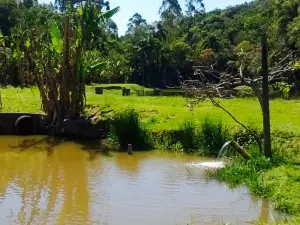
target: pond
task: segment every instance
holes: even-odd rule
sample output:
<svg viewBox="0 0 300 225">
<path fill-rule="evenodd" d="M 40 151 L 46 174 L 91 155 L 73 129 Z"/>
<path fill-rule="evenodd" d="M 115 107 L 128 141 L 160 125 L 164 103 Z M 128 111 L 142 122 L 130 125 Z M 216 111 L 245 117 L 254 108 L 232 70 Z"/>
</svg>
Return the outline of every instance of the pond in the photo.
<svg viewBox="0 0 300 225">
<path fill-rule="evenodd" d="M 205 179 L 205 168 L 197 166 L 202 162 L 214 162 L 210 159 L 158 151 L 142 152 L 136 152 L 131 156 L 124 153 L 114 153 L 110 155 L 100 154 L 92 154 L 81 149 L 85 148 L 73 142 L 65 142 L 58 144 L 54 144 L 48 141 L 32 145 L 32 138 L 1 136 L 0 141 L 0 214 L 1 224 L 68 224 L 147 225 L 160 224 L 164 225 L 187 224 L 191 221 L 195 224 L 219 224 L 223 221 L 233 224 L 245 224 L 254 220 L 269 221 L 282 216 L 272 210 L 271 204 L 266 200 L 261 200 L 251 196 L 246 188 L 229 189 L 225 184 Z M 37 141 L 43 137 L 36 137 Z"/>
</svg>

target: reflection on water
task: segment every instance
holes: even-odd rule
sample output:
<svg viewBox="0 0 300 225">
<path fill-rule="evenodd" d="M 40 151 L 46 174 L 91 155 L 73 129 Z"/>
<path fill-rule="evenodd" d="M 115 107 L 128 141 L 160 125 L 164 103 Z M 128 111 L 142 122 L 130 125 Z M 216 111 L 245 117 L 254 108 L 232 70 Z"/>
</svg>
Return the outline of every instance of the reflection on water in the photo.
<svg viewBox="0 0 300 225">
<path fill-rule="evenodd" d="M 92 156 L 87 152 L 82 150 L 82 146 L 72 143 L 59 143 L 46 139 L 35 144 L 28 137 L 26 143 L 21 137 L 0 137 L 0 214 L 1 224 L 98 224 L 121 225 L 125 224 L 138 225 L 162 224 L 166 225 L 185 224 L 192 220 L 194 224 L 218 224 L 222 221 L 234 224 L 245 224 L 249 221 L 256 220 L 266 221 L 274 219 L 274 213 L 268 201 L 255 199 L 249 195 L 247 190 L 243 188 L 231 190 L 226 185 L 204 179 L 204 169 L 190 166 L 187 172 L 186 166 L 196 164 L 202 161 L 213 161 L 196 157 L 155 151 L 151 152 L 136 153 L 132 156 L 119 153 L 115 154 L 111 157 L 93 152 Z M 44 150 L 49 145 L 53 147 Z M 44 137 L 39 137 L 40 141 Z"/>
</svg>

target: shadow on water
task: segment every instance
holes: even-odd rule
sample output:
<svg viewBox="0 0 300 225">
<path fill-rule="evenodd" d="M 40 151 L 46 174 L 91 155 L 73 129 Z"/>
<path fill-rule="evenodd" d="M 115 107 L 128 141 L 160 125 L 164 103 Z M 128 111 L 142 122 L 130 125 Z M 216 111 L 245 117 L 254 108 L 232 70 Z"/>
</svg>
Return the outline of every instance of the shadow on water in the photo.
<svg viewBox="0 0 300 225">
<path fill-rule="evenodd" d="M 39 139 L 35 137 L 33 138 L 22 140 L 16 145 L 9 145 L 9 147 L 13 149 L 17 149 L 21 151 L 32 150 L 32 149 L 42 151 L 47 151 L 49 156 L 50 155 L 51 155 L 53 151 L 54 148 L 63 142 L 63 140 L 58 138 L 50 137 L 46 137 L 39 140 Z"/>
<path fill-rule="evenodd" d="M 40 151 L 47 151 L 48 155 L 50 156 L 55 148 L 66 141 L 68 141 L 66 139 L 62 138 L 47 136 L 48 137 L 29 137 L 26 139 L 21 140 L 20 142 L 14 145 L 10 145 L 8 146 L 12 149 L 17 149 L 20 151 L 32 150 L 32 149 Z M 97 140 L 92 140 L 88 141 L 76 141 L 73 143 L 77 143 L 81 150 L 85 151 L 89 153 L 89 160 L 93 160 L 100 154 L 107 157 L 112 157 L 112 155 L 110 151 L 105 146 L 101 144 L 101 141 Z"/>
</svg>

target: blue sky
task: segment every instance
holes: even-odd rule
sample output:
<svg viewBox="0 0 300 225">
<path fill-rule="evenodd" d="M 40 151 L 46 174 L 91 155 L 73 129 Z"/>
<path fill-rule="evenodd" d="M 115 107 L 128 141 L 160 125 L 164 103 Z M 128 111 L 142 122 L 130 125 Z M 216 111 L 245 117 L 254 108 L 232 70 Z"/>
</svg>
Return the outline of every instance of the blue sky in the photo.
<svg viewBox="0 0 300 225">
<path fill-rule="evenodd" d="M 122 35 L 126 32 L 129 18 L 131 18 L 134 13 L 138 13 L 142 15 L 147 21 L 149 23 L 153 22 L 159 18 L 158 11 L 162 3 L 162 0 L 109 0 L 112 7 L 120 6 L 120 12 L 112 18 L 117 23 L 119 30 L 119 34 Z M 222 9 L 230 5 L 240 4 L 244 2 L 248 2 L 251 0 L 203 0 L 205 7 L 207 11 L 218 8 Z M 178 0 L 182 7 L 184 8 L 185 0 Z M 54 2 L 54 0 L 42 0 L 40 1 L 48 3 L 50 2 Z"/>
<path fill-rule="evenodd" d="M 127 29 L 127 25 L 128 21 L 132 16 L 136 12 L 142 15 L 147 21 L 149 23 L 153 22 L 159 18 L 158 11 L 162 3 L 162 0 L 110 0 L 111 7 L 120 6 L 121 8 L 119 13 L 112 18 L 117 23 L 119 30 L 119 34 L 124 34 Z M 207 11 L 218 8 L 222 9 L 230 5 L 234 5 L 243 3 L 250 0 L 203 0 L 205 7 Z M 183 8 L 185 4 L 185 0 L 178 0 Z"/>
</svg>

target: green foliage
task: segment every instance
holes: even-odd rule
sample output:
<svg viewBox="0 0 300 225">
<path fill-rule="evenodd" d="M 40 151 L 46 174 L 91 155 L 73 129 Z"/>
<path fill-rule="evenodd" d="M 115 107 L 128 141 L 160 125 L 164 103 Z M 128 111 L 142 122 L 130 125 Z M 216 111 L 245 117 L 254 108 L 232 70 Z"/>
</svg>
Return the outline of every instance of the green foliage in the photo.
<svg viewBox="0 0 300 225">
<path fill-rule="evenodd" d="M 59 7 L 60 12 L 56 11 L 53 6 L 35 4 L 32 0 L 20 3 L 10 0 L 0 0 L 0 8 L 1 14 L 0 31 L 11 40 L 21 41 L 25 46 L 31 45 L 33 41 L 31 38 L 33 27 L 36 33 L 35 38 L 42 34 L 43 26 L 50 24 L 49 28 L 54 49 L 61 51 L 62 44 L 57 38 L 62 31 L 62 15 L 73 7 L 74 13 L 81 17 L 76 36 L 84 42 L 84 56 L 97 55 L 97 64 L 106 62 L 105 68 L 102 67 L 88 75 L 88 82 L 102 82 L 111 83 L 130 82 L 153 87 L 178 87 L 183 80 L 191 79 L 193 60 L 208 66 L 214 65 L 214 69 L 224 71 L 229 68 L 234 73 L 241 67 L 246 75 L 251 77 L 259 75 L 260 66 L 260 35 L 264 30 L 269 37 L 270 67 L 273 67 L 292 50 L 296 50 L 294 55 L 289 60 L 294 65 L 295 71 L 287 75 L 289 86 L 299 80 L 297 74 L 300 69 L 299 58 L 299 9 L 299 0 L 287 1 L 268 0 L 252 2 L 230 7 L 223 10 L 204 11 L 204 5 L 202 0 L 186 0 L 187 12 L 184 14 L 178 0 L 163 0 L 160 9 L 161 19 L 152 24 L 144 19 L 142 15 L 136 13 L 129 20 L 126 35 L 119 38 L 117 33 L 118 29 L 111 17 L 119 11 L 119 7 L 110 10 L 108 1 L 96 2 L 75 6 L 82 1 L 57 0 L 55 5 Z M 12 49 L 15 56 L 24 58 L 22 47 L 13 45 Z M 90 61 L 85 59 L 78 60 L 84 63 L 80 68 L 81 72 L 89 66 Z M 12 71 L 8 76 L 14 76 Z M 43 41 L 49 38 L 44 36 Z M 106 12 L 102 9 L 106 7 Z"/>
<path fill-rule="evenodd" d="M 88 0 L 85 4 L 77 7 L 71 4 L 67 7 L 65 11 L 59 14 L 50 11 L 55 15 L 47 21 L 41 22 L 38 17 L 38 21 L 27 20 L 28 17 L 33 15 L 39 7 L 33 7 L 26 9 L 27 13 L 21 18 L 20 22 L 12 34 L 12 43 L 15 59 L 19 68 L 19 74 L 25 83 L 38 85 L 41 97 L 43 110 L 52 118 L 55 113 L 60 123 L 64 118 L 77 119 L 83 111 L 85 102 L 85 88 L 86 78 L 88 73 L 101 70 L 105 66 L 104 62 L 99 60 L 91 61 L 85 57 L 85 53 L 90 49 L 92 43 L 98 39 L 95 37 L 100 31 L 104 25 L 103 19 L 107 20 L 119 10 L 118 8 L 103 13 L 96 3 Z M 48 9 L 46 6 L 39 11 Z"/>
<path fill-rule="evenodd" d="M 186 65 L 183 63 L 186 62 L 187 62 L 190 56 L 191 49 L 189 45 L 184 42 L 184 40 L 178 40 L 171 42 L 169 48 L 170 50 L 170 56 L 169 54 L 170 61 L 173 65 L 174 67 L 179 69 Z"/>
<path fill-rule="evenodd" d="M 210 156 L 214 157 L 218 156 L 220 150 L 224 143 L 227 141 L 228 135 L 226 131 L 223 126 L 221 121 L 215 122 L 212 120 L 205 117 L 204 121 L 202 122 L 200 127 L 196 124 L 194 119 L 186 119 L 181 123 L 176 131 L 168 133 L 163 132 L 152 135 L 152 141 L 155 148 L 167 150 L 182 150 L 187 153 L 192 154 Z"/>
<path fill-rule="evenodd" d="M 252 159 L 248 161 L 243 160 L 239 158 L 235 159 L 223 168 L 215 170 L 208 171 L 208 175 L 228 183 L 234 187 L 240 185 L 248 186 L 252 192 L 262 197 L 271 199 L 276 209 L 292 214 L 299 215 L 300 211 L 299 196 L 298 191 L 300 186 L 299 165 L 300 159 L 299 142 L 299 138 L 287 133 L 275 133 L 273 136 L 273 141 L 272 145 L 274 154 L 272 159 L 267 159 L 260 154 L 256 146 L 251 145 L 247 147 L 248 152 L 252 155 Z"/>
</svg>

